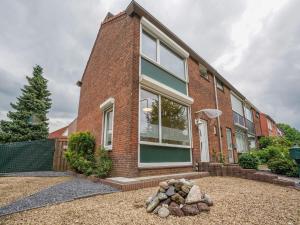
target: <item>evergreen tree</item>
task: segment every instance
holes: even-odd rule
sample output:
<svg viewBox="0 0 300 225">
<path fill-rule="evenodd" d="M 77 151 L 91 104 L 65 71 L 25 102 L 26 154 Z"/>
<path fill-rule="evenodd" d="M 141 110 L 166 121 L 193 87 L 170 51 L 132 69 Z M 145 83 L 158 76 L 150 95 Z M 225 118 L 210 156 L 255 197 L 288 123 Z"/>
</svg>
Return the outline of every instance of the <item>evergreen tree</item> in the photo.
<svg viewBox="0 0 300 225">
<path fill-rule="evenodd" d="M 48 121 L 47 114 L 51 106 L 51 101 L 50 97 L 51 93 L 47 90 L 47 80 L 42 75 L 44 69 L 38 65 L 33 68 L 33 72 L 32 77 L 25 76 L 29 84 L 23 86 L 25 87 L 21 89 L 22 92 L 20 97 L 18 97 L 16 103 L 12 103 L 10 104 L 14 111 L 8 111 L 7 117 L 10 119 L 6 121 L 2 120 L 0 123 L 0 142 L 4 143 L 9 142 L 13 142 L 35 140 L 43 139 L 47 138 L 49 130 L 48 127 Z"/>
</svg>

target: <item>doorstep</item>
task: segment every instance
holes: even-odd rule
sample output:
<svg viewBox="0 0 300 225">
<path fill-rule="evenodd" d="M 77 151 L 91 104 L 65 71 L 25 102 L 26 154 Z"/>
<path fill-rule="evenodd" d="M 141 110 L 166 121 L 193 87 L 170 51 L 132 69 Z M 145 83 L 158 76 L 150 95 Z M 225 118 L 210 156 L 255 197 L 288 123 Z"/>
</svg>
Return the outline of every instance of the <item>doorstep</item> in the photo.
<svg viewBox="0 0 300 225">
<path fill-rule="evenodd" d="M 170 174 L 154 176 L 149 176 L 132 178 L 120 177 L 114 177 L 103 179 L 102 178 L 100 182 L 104 182 L 102 183 L 115 187 L 120 190 L 125 191 L 135 190 L 143 188 L 153 187 L 158 185 L 160 183 L 159 182 L 170 179 L 178 179 L 182 178 L 189 179 L 196 179 L 209 176 L 209 172 L 187 172 L 189 173 L 184 173 Z"/>
</svg>

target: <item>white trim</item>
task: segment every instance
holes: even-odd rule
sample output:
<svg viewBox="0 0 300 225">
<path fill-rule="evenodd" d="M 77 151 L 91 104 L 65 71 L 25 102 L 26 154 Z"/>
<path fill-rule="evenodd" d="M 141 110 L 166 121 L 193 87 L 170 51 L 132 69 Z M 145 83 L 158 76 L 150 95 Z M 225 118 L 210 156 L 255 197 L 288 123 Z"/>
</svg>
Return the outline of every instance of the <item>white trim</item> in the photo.
<svg viewBox="0 0 300 225">
<path fill-rule="evenodd" d="M 103 131 L 104 131 L 103 133 L 103 137 L 102 144 L 106 150 L 112 150 L 113 140 L 114 117 L 114 104 L 112 107 L 108 107 L 104 112 L 103 110 L 103 117 L 104 115 L 103 120 L 104 122 L 102 127 L 104 128 Z M 108 112 L 111 112 L 112 114 L 112 123 L 111 140 L 111 145 L 106 145 L 106 132 L 107 124 L 107 120 L 106 116 Z"/>
<path fill-rule="evenodd" d="M 142 24 L 144 29 L 155 35 L 156 37 L 160 39 L 165 43 L 173 50 L 178 54 L 183 57 L 185 58 L 189 57 L 189 53 L 186 51 L 170 38 L 155 26 L 144 17 L 142 17 L 141 20 L 141 24 Z"/>
<path fill-rule="evenodd" d="M 192 162 L 168 162 L 164 163 L 140 163 L 138 164 L 138 168 L 147 168 L 164 167 L 179 167 L 188 166 L 192 166 Z"/>
<path fill-rule="evenodd" d="M 189 105 L 193 104 L 194 100 L 190 97 L 185 95 L 178 91 L 171 88 L 166 85 L 159 82 L 145 75 L 140 75 L 140 82 L 141 84 L 151 88 L 159 92 L 172 97 L 188 105 Z"/>
<path fill-rule="evenodd" d="M 100 106 L 101 111 L 105 111 L 106 109 L 110 107 L 114 104 L 115 100 L 113 97 L 111 97 L 109 98 L 103 102 Z"/>
</svg>

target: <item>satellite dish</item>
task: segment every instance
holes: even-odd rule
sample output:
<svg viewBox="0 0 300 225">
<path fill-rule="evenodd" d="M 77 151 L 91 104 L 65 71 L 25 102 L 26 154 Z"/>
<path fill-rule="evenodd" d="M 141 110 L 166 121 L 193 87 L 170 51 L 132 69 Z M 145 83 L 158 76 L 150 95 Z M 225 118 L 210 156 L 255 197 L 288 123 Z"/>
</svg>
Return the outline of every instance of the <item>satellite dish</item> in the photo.
<svg viewBox="0 0 300 225">
<path fill-rule="evenodd" d="M 205 115 L 211 119 L 217 118 L 218 117 L 222 115 L 222 111 L 217 109 L 203 109 L 196 112 L 197 113 L 205 113 Z"/>
</svg>

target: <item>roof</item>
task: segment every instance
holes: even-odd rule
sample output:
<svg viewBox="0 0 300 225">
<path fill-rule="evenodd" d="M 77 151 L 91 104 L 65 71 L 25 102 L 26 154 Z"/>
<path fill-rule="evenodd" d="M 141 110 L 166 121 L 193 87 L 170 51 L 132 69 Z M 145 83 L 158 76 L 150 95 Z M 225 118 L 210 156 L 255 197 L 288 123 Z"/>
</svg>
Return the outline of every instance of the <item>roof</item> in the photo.
<svg viewBox="0 0 300 225">
<path fill-rule="evenodd" d="M 183 41 L 175 34 L 165 26 L 153 16 L 146 10 L 136 2 L 132 1 L 125 10 L 128 15 L 133 15 L 135 14 L 141 17 L 144 17 L 152 23 L 162 31 L 191 55 L 189 56 L 194 59 L 198 62 L 202 64 L 204 66 L 214 75 L 228 87 L 234 92 L 241 98 L 244 100 L 247 98 L 239 92 L 234 86 L 221 75 L 218 72 L 215 68 L 214 68 L 206 61 L 200 56 Z"/>
<path fill-rule="evenodd" d="M 64 127 L 50 133 L 48 137 L 50 139 L 62 138 L 66 136 L 63 136 L 63 133 L 67 130 L 68 126 L 67 126 L 65 127 Z"/>
</svg>

